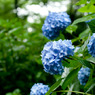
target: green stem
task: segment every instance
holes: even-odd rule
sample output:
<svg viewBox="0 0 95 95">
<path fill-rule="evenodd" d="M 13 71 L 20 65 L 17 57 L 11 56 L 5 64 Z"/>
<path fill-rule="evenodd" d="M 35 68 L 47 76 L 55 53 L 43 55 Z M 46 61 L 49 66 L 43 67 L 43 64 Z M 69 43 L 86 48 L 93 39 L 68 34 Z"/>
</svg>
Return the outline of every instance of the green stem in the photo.
<svg viewBox="0 0 95 95">
<path fill-rule="evenodd" d="M 75 93 L 88 95 L 93 95 L 91 94 L 90 94 L 82 92 L 75 91 L 63 90 L 65 91 L 61 90 L 59 91 L 53 91 L 56 92 L 71 92 Z"/>
<path fill-rule="evenodd" d="M 18 0 L 14 0 L 14 4 L 16 12 L 16 16 L 17 16 L 17 12 L 18 4 Z"/>
<path fill-rule="evenodd" d="M 77 41 L 81 39 L 78 37 L 74 39 L 72 39 L 72 43 L 76 42 Z"/>
</svg>

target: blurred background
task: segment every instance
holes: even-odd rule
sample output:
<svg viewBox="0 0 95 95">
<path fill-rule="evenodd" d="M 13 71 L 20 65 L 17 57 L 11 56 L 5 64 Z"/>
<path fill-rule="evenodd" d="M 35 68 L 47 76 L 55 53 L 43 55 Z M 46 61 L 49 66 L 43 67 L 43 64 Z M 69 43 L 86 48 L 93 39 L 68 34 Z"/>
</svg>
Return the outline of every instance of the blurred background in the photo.
<svg viewBox="0 0 95 95">
<path fill-rule="evenodd" d="M 0 0 L 0 95 L 29 95 L 30 91 L 30 89 L 34 83 L 42 82 L 43 83 L 50 86 L 56 81 L 56 78 L 54 78 L 59 76 L 53 76 L 44 72 L 41 59 L 41 52 L 43 49 L 45 43 L 49 41 L 46 37 L 43 36 L 42 31 L 41 29 L 45 19 L 49 12 L 49 11 L 54 12 L 58 12 L 67 11 L 67 12 L 70 16 L 72 21 L 84 15 L 76 11 L 80 7 L 73 5 L 79 0 Z M 82 28 L 78 29 L 77 28 L 77 33 L 75 32 L 72 34 L 69 33 L 65 31 L 55 40 L 67 38 L 70 39 L 77 38 L 78 34 L 83 30 L 84 30 L 86 26 L 84 23 L 83 26 L 81 25 L 80 27 L 82 26 Z M 74 42 L 75 45 L 77 45 L 77 42 Z"/>
</svg>

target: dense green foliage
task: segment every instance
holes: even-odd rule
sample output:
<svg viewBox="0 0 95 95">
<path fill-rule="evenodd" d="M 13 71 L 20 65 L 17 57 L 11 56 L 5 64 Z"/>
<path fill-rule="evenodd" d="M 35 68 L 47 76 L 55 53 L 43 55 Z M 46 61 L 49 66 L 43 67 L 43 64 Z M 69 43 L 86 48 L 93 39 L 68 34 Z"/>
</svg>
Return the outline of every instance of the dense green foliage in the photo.
<svg viewBox="0 0 95 95">
<path fill-rule="evenodd" d="M 95 13 L 95 2 L 94 0 L 69 0 L 71 1 L 69 5 L 68 4 L 68 9 L 67 11 L 71 18 L 72 22 L 72 24 L 66 28 L 66 30 L 56 39 L 54 40 L 63 39 L 71 39 L 73 43 L 73 45 L 78 46 L 80 46 L 80 48 L 75 54 L 75 55 L 64 62 L 63 66 L 70 68 L 70 72 L 65 78 L 61 78 L 63 77 L 57 75 L 53 76 L 44 72 L 41 59 L 41 52 L 43 49 L 45 43 L 49 41 L 46 37 L 43 36 L 42 31 L 41 29 L 45 18 L 40 16 L 39 14 L 34 14 L 40 17 L 40 23 L 34 22 L 35 23 L 30 23 L 26 20 L 28 15 L 21 17 L 17 16 L 16 12 L 14 10 L 16 7 L 15 0 L 9 0 L 3 1 L 5 0 L 0 0 L 0 52 L 0 87 L 1 85 L 0 95 L 29 95 L 30 91 L 30 89 L 34 83 L 36 83 L 41 82 L 50 86 L 51 87 L 49 91 L 48 91 L 46 95 L 49 95 L 53 91 L 52 95 L 61 94 L 67 95 L 71 95 L 72 91 L 72 95 L 76 95 L 75 93 L 85 94 L 86 93 L 91 93 L 88 95 L 94 95 L 95 93 L 95 58 L 94 58 L 88 53 L 87 49 L 87 45 L 90 38 L 92 34 L 95 30 L 95 20 L 87 24 L 84 22 L 95 18 L 95 15 L 92 14 Z M 89 78 L 89 80 L 85 86 L 81 86 L 77 78 L 77 74 L 81 66 L 86 66 L 90 68 L 91 68 L 91 74 Z M 18 0 L 19 2 L 17 3 L 19 7 L 22 7 L 30 1 L 32 1 L 33 2 L 29 4 L 40 4 L 38 3 L 42 2 L 45 4 L 47 4 L 49 0 Z M 33 29 L 31 33 L 27 29 L 31 27 Z M 60 2 L 62 0 L 52 0 L 54 3 L 54 1 L 58 1 Z M 86 12 L 87 16 L 84 16 L 84 12 Z M 83 56 L 78 56 L 79 54 L 83 54 Z M 82 8 L 81 5 L 85 5 Z M 91 14 L 87 13 L 87 12 L 91 12 Z M 80 1 L 78 2 L 76 4 L 76 1 Z M 73 5 L 72 6 L 72 1 L 73 1 Z M 88 1 L 89 3 L 86 2 Z"/>
<path fill-rule="evenodd" d="M 0 95 L 4 95 L 5 93 L 10 92 L 18 88 L 22 91 L 22 95 L 27 95 L 25 94 L 30 93 L 30 89 L 33 84 L 39 82 L 41 82 L 51 84 L 56 80 L 51 76 L 43 71 L 43 66 L 42 68 L 40 53 L 41 55 L 41 50 L 43 49 L 43 45 L 48 41 L 45 37 L 43 37 L 41 29 L 43 21 L 43 19 L 42 18 L 41 23 L 37 24 L 38 23 L 29 24 L 26 20 L 26 18 L 21 18 L 17 17 L 15 13 L 11 12 L 14 8 L 14 4 L 13 0 L 7 0 L 6 2 L 2 0 L 0 2 L 0 7 L 4 8 L 0 12 L 0 20 L 0 58 L 0 84 L 1 88 Z M 34 31 L 30 33 L 27 29 L 29 28 L 27 27 L 33 27 Z M 50 77 L 50 80 L 48 80 L 48 77 Z M 24 41 L 25 39 L 25 43 Z"/>
</svg>

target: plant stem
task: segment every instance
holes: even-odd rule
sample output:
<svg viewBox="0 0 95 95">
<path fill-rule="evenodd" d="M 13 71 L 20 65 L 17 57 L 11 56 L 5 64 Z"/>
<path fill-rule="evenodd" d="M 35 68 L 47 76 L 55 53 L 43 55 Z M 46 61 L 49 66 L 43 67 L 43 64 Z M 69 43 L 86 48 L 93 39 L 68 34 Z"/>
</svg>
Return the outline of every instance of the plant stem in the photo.
<svg viewBox="0 0 95 95">
<path fill-rule="evenodd" d="M 17 12 L 18 4 L 18 0 L 15 0 L 14 3 L 15 8 L 16 12 L 16 16 L 17 16 Z"/>
<path fill-rule="evenodd" d="M 63 90 L 65 91 L 61 90 L 59 91 L 53 91 L 56 92 L 70 92 L 82 94 L 88 95 L 92 95 L 92 94 L 81 92 L 75 91 Z"/>
</svg>

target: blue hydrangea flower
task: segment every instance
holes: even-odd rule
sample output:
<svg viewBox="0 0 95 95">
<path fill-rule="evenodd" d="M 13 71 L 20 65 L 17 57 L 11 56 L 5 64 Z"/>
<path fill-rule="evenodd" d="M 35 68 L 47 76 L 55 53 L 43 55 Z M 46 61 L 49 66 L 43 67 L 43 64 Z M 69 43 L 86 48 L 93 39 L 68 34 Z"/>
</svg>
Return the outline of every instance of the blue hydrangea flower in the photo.
<svg viewBox="0 0 95 95">
<path fill-rule="evenodd" d="M 36 83 L 38 84 L 34 84 L 31 89 L 30 95 L 45 95 L 49 89 L 48 85 L 44 85 L 43 83 Z"/>
<path fill-rule="evenodd" d="M 95 19 L 92 19 L 84 22 L 88 23 L 92 21 L 95 20 Z"/>
<path fill-rule="evenodd" d="M 81 85 L 85 85 L 87 82 L 90 75 L 90 70 L 87 66 L 87 68 L 83 68 L 83 66 L 78 73 L 78 78 L 80 82 Z"/>
<path fill-rule="evenodd" d="M 50 12 L 48 16 L 47 16 L 45 21 L 44 22 L 43 26 L 42 27 L 43 35 L 49 39 L 53 40 L 54 39 L 59 36 L 60 31 L 63 31 L 66 27 L 70 25 L 71 21 L 70 17 L 69 16 L 66 12 L 57 12 L 59 13 L 54 12 Z"/>
<path fill-rule="evenodd" d="M 92 20 L 87 20 L 89 21 L 85 21 L 85 23 L 88 23 Z"/>
<path fill-rule="evenodd" d="M 74 54 L 74 46 L 72 44 L 71 40 L 64 40 L 62 41 L 61 39 L 57 41 L 53 41 L 46 43 L 46 45 L 44 47 L 42 53 L 41 51 L 42 55 L 41 54 L 42 58 L 42 62 L 44 67 L 45 72 L 52 74 L 52 75 L 57 74 L 62 74 L 64 67 L 62 66 L 62 62 L 61 61 L 67 57 L 75 55 Z"/>
<path fill-rule="evenodd" d="M 90 53 L 94 58 L 95 56 L 95 33 L 92 34 L 94 35 L 92 35 L 90 40 L 87 46 L 88 48 L 89 55 Z"/>
</svg>

